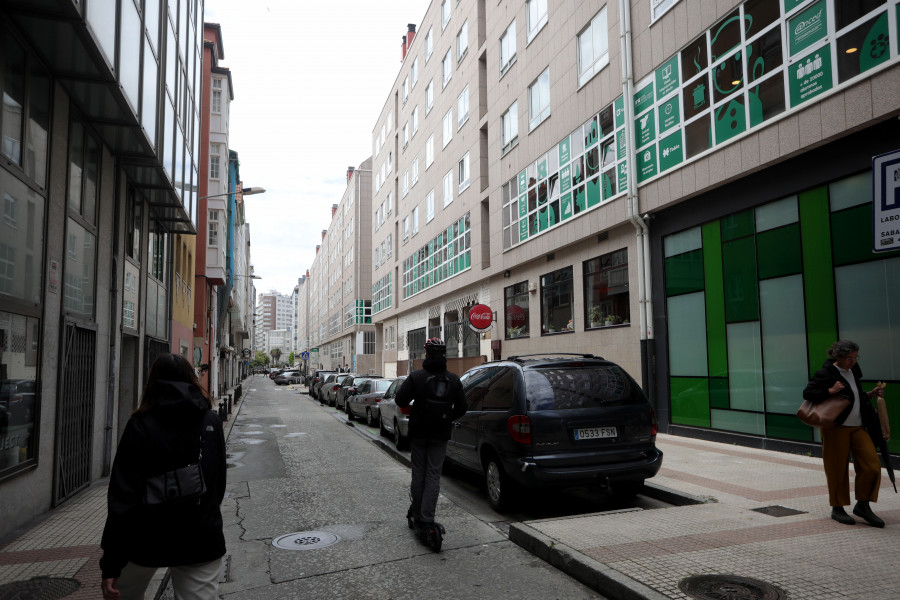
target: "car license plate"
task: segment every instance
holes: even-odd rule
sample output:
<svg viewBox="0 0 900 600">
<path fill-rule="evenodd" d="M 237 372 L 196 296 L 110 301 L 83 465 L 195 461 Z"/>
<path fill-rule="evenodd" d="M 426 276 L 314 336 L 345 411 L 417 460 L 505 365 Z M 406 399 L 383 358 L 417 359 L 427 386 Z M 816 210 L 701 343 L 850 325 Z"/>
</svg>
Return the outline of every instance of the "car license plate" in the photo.
<svg viewBox="0 0 900 600">
<path fill-rule="evenodd" d="M 616 427 L 612 426 L 606 427 L 599 427 L 575 429 L 574 432 L 574 436 L 576 440 L 584 440 L 606 438 L 613 438 L 617 436 L 617 432 Z"/>
</svg>

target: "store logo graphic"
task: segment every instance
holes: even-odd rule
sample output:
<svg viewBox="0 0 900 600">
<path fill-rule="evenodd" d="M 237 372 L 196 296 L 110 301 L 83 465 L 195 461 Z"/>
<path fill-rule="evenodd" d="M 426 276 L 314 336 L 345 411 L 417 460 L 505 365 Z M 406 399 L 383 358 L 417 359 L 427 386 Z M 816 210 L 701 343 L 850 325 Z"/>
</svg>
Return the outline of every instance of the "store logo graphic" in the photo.
<svg viewBox="0 0 900 600">
<path fill-rule="evenodd" d="M 645 129 L 650 115 L 648 114 L 641 118 L 640 119 L 640 125 L 641 129 Z"/>
<path fill-rule="evenodd" d="M 816 55 L 815 61 L 810 57 L 807 58 L 805 63 L 798 63 L 798 67 L 796 73 L 797 80 L 803 79 L 812 73 L 821 69 L 823 62 L 821 55 Z"/>
<path fill-rule="evenodd" d="M 693 89 L 693 100 L 694 104 L 693 108 L 698 109 L 706 104 L 706 88 L 705 84 L 701 83 Z"/>
<path fill-rule="evenodd" d="M 808 19 L 798 22 L 794 29 L 794 35 L 799 39 L 803 33 L 811 29 L 815 30 L 820 26 L 824 12 L 824 8 Z"/>
<path fill-rule="evenodd" d="M 664 111 L 666 115 L 670 115 L 673 109 L 673 107 L 672 103 L 667 103 L 669 104 L 666 104 Z"/>
<path fill-rule="evenodd" d="M 680 144 L 676 144 L 673 146 L 664 148 L 662 154 L 663 158 L 667 158 L 668 157 L 670 153 L 674 153 L 679 150 L 680 150 L 681 146 Z"/>
<path fill-rule="evenodd" d="M 665 79 L 669 79 L 671 78 L 672 70 L 672 66 L 670 65 L 666 65 L 662 71 L 662 74 Z"/>
<path fill-rule="evenodd" d="M 646 163 L 647 162 L 651 161 L 652 157 L 651 153 L 649 150 L 644 152 L 643 159 Z"/>
</svg>

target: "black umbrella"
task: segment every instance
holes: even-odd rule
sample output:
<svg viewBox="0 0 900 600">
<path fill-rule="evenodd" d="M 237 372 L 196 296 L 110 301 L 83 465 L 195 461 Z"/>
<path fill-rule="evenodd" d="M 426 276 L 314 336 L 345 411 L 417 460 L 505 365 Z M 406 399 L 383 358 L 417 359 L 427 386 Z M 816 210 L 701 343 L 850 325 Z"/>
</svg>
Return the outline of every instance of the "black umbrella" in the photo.
<svg viewBox="0 0 900 600">
<path fill-rule="evenodd" d="M 887 414 L 883 399 L 878 397 L 878 418 L 866 428 L 874 444 L 881 454 L 887 473 L 896 493 L 898 493 L 895 476 L 891 462 L 890 452 L 888 446 L 888 440 L 885 436 L 889 436 L 889 432 L 884 431 L 881 423 L 882 419 L 887 423 Z"/>
</svg>

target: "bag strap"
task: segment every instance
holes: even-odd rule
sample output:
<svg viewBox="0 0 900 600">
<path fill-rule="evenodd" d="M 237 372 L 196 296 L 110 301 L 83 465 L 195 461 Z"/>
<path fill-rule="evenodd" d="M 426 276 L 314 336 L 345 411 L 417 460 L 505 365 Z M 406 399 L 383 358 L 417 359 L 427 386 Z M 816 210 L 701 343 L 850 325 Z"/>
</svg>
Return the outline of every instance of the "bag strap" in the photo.
<svg viewBox="0 0 900 600">
<path fill-rule="evenodd" d="M 206 418 L 210 412 L 207 412 L 201 417 L 200 422 L 199 444 L 198 459 L 197 461 L 199 464 L 202 459 L 203 453 L 203 449 L 205 444 L 206 430 Z"/>
</svg>

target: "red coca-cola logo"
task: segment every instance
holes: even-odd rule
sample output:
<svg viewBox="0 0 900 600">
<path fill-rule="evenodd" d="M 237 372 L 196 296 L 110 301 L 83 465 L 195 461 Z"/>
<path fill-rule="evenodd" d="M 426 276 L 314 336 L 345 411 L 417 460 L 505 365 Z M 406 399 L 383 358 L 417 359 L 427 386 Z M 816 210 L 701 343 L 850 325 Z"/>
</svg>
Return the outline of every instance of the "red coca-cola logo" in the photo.
<svg viewBox="0 0 900 600">
<path fill-rule="evenodd" d="M 508 305 L 506 308 L 506 326 L 515 328 L 522 327 L 526 322 L 526 315 L 524 309 L 517 305 Z"/>
<path fill-rule="evenodd" d="M 470 324 L 474 329 L 483 330 L 490 328 L 493 321 L 493 313 L 489 306 L 478 304 L 471 308 L 468 314 L 468 319 Z"/>
</svg>

